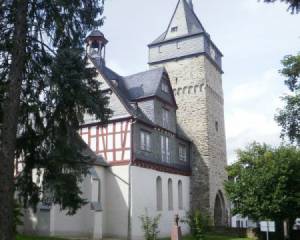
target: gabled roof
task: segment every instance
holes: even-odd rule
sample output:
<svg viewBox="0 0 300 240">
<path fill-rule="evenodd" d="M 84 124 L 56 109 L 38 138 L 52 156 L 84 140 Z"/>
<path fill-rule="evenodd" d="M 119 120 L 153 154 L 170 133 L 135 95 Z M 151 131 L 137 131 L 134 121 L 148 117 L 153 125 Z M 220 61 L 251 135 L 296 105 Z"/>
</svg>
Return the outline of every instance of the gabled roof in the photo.
<svg viewBox="0 0 300 240">
<path fill-rule="evenodd" d="M 142 72 L 122 78 L 124 79 L 124 84 L 128 92 L 129 97 L 131 100 L 135 100 L 141 98 L 149 97 L 150 96 L 154 96 L 159 88 L 163 74 L 165 70 L 164 68 L 156 68 L 151 70 Z"/>
<path fill-rule="evenodd" d="M 177 4 L 176 8 L 173 14 L 170 22 L 166 31 L 150 44 L 150 45 L 159 43 L 163 42 L 167 40 L 174 39 L 182 37 L 185 37 L 196 34 L 205 33 L 205 30 L 203 26 L 196 15 L 191 5 L 186 2 L 188 1 L 184 0 L 179 0 Z"/>
<path fill-rule="evenodd" d="M 104 65 L 106 64 L 101 64 L 93 59 L 93 58 L 88 57 L 94 65 L 107 83 L 110 87 L 110 88 L 116 95 L 122 104 L 126 109 L 129 115 L 150 124 L 153 124 L 153 122 L 136 106 L 134 102 L 131 101 L 129 97 L 128 92 L 124 85 L 124 81 L 123 77 L 119 75 L 115 72 L 109 68 Z M 117 84 L 114 83 L 115 80 Z"/>
</svg>

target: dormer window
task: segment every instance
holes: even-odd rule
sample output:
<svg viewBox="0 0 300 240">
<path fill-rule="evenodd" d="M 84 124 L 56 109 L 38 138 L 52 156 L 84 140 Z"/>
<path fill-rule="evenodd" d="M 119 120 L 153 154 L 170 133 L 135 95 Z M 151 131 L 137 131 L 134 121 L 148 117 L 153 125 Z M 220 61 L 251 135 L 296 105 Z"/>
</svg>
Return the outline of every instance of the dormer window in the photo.
<svg viewBox="0 0 300 240">
<path fill-rule="evenodd" d="M 178 28 L 176 25 L 175 27 L 173 27 L 171 28 L 171 32 L 177 32 Z"/>
<path fill-rule="evenodd" d="M 167 109 L 163 108 L 162 109 L 162 124 L 164 128 L 168 128 L 169 126 L 169 111 Z"/>
<path fill-rule="evenodd" d="M 166 93 L 169 93 L 169 89 L 168 85 L 166 81 L 162 81 L 161 88 L 162 91 Z"/>
</svg>

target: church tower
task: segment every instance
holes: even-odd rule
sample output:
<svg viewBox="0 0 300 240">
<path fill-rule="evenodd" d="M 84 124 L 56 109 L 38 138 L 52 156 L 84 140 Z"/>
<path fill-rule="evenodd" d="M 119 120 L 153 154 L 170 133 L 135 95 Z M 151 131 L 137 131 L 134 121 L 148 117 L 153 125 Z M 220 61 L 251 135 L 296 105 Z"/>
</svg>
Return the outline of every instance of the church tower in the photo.
<svg viewBox="0 0 300 240">
<path fill-rule="evenodd" d="M 192 0 L 179 0 L 170 22 L 165 32 L 149 45 L 149 64 L 150 68 L 160 67 L 164 66 L 168 71 L 178 106 L 177 116 L 178 122 L 178 130 L 186 134 L 191 140 L 193 144 L 192 158 L 191 197 L 191 205 L 193 209 L 200 209 L 204 212 L 209 213 L 213 220 L 216 226 L 223 226 L 227 224 L 228 211 L 228 204 L 224 197 L 224 189 L 223 184 L 227 177 L 225 169 L 227 164 L 226 155 L 226 145 L 224 119 L 224 105 L 222 83 L 222 54 L 213 42 L 194 12 Z"/>
</svg>

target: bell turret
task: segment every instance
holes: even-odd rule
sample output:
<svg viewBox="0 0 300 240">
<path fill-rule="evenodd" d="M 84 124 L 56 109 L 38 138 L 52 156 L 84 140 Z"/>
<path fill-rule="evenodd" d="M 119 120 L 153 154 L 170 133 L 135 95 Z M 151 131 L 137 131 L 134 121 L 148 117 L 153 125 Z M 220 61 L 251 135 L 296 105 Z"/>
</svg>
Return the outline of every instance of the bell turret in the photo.
<svg viewBox="0 0 300 240">
<path fill-rule="evenodd" d="M 88 35 L 85 41 L 87 45 L 87 53 L 90 57 L 95 59 L 99 61 L 105 61 L 105 47 L 108 42 L 108 41 L 104 36 L 104 35 L 101 31 L 97 30 L 94 30 Z"/>
</svg>

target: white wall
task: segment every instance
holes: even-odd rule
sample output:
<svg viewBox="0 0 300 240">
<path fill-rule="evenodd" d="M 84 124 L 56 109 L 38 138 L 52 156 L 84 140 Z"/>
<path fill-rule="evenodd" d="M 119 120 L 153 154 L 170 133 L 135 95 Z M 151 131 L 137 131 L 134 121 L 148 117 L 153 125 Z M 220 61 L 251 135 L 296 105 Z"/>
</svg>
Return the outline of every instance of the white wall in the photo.
<svg viewBox="0 0 300 240">
<path fill-rule="evenodd" d="M 104 236 L 109 237 L 113 237 L 126 238 L 128 230 L 128 208 L 129 204 L 128 199 L 128 165 L 124 166 L 115 166 L 110 168 L 106 170 L 106 176 L 105 174 L 106 182 L 106 189 L 104 207 L 104 225 L 103 232 Z"/>
<path fill-rule="evenodd" d="M 92 179 L 97 178 L 101 180 L 101 203 L 104 202 L 106 189 L 105 182 L 105 170 L 103 167 L 95 166 L 92 170 L 92 174 L 87 176 L 82 183 L 83 198 L 85 198 L 89 203 L 79 209 L 75 215 L 69 216 L 66 211 L 61 211 L 58 205 L 52 207 L 48 211 L 39 209 L 35 214 L 31 209 L 25 211 L 25 221 L 24 232 L 26 233 L 42 235 L 61 236 L 76 237 L 88 237 L 95 240 L 102 239 L 102 235 L 103 223 L 102 225 L 103 212 L 92 210 L 90 202 L 92 198 Z"/>
<path fill-rule="evenodd" d="M 189 177 L 152 170 L 133 166 L 131 170 L 131 178 L 132 186 L 131 190 L 132 196 L 132 208 L 131 215 L 132 239 L 143 239 L 143 232 L 141 226 L 140 216 L 144 215 L 146 208 L 149 215 L 153 217 L 161 214 L 159 229 L 160 232 L 159 237 L 170 237 L 172 226 L 174 222 L 174 215 L 178 213 L 181 218 L 183 218 L 189 210 L 190 195 L 189 191 L 190 187 L 190 181 Z M 156 204 L 156 180 L 159 175 L 162 179 L 163 201 L 163 211 L 157 211 Z M 173 211 L 168 211 L 168 179 L 171 178 L 173 183 Z M 181 180 L 183 188 L 183 210 L 178 210 L 178 181 Z M 181 224 L 183 234 L 187 234 L 189 230 L 187 225 Z"/>
</svg>

